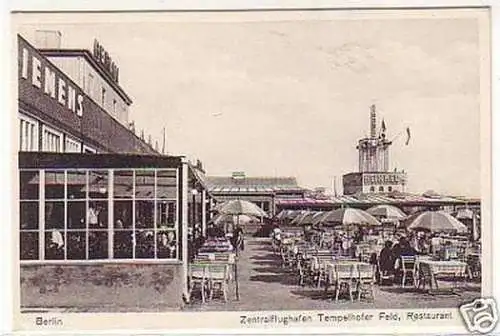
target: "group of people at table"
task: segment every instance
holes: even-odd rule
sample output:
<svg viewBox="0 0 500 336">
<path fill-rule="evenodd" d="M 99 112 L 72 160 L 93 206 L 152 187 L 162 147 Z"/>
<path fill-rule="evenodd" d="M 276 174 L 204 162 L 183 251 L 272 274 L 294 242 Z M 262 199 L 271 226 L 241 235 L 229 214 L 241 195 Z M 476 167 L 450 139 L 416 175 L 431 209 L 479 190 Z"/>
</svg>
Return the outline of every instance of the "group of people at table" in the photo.
<svg viewBox="0 0 500 336">
<path fill-rule="evenodd" d="M 271 234 L 274 247 L 281 255 L 285 265 L 298 269 L 301 283 L 304 273 L 318 286 L 322 283 L 327 284 L 339 285 L 335 279 L 335 270 L 327 272 L 328 264 L 345 264 L 350 261 L 353 270 L 362 266 L 370 265 L 372 269 L 373 281 L 382 284 L 400 284 L 403 288 L 410 279 L 415 287 L 424 287 L 428 284 L 431 289 L 438 289 L 437 275 L 444 275 L 452 278 L 454 285 L 458 279 L 471 279 L 473 274 L 478 274 L 477 269 L 480 265 L 478 247 L 459 237 L 452 237 L 442 234 L 432 234 L 424 232 L 368 232 L 362 229 L 358 229 L 352 234 L 339 230 L 333 230 L 329 232 L 310 230 L 290 232 L 283 232 L 276 223 Z"/>
</svg>

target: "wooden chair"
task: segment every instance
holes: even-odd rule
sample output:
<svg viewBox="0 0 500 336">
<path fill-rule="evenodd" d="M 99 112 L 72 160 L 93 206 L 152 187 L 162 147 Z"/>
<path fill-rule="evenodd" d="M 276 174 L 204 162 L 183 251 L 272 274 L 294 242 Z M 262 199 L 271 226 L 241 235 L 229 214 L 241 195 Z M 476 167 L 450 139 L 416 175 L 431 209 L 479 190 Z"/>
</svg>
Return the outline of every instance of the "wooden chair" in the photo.
<svg viewBox="0 0 500 336">
<path fill-rule="evenodd" d="M 212 300 L 213 296 L 216 291 L 220 292 L 223 296 L 224 302 L 227 302 L 228 294 L 228 280 L 229 282 L 228 273 L 229 275 L 228 269 L 228 265 L 220 264 L 212 264 L 208 266 L 208 272 L 210 295 L 210 300 Z"/>
<path fill-rule="evenodd" d="M 419 289 L 425 290 L 427 284 L 428 286 L 429 284 L 429 289 L 432 290 L 435 286 L 437 287 L 436 279 L 434 279 L 430 265 L 426 263 L 419 263 L 417 280 L 416 283 L 416 287 Z"/>
<path fill-rule="evenodd" d="M 373 288 L 374 284 L 374 277 L 375 273 L 374 270 L 374 266 L 369 264 L 358 264 L 357 269 L 359 277 L 357 289 L 358 291 L 358 300 L 360 300 L 362 295 L 368 294 L 370 299 L 374 300 Z"/>
<path fill-rule="evenodd" d="M 401 256 L 401 271 L 402 283 L 401 281 L 402 288 L 405 288 L 405 286 L 407 278 L 411 278 L 413 281 L 416 288 L 416 276 L 415 272 L 416 266 L 416 257 L 414 256 Z"/>
<path fill-rule="evenodd" d="M 328 280 L 327 264 L 330 262 L 334 261 L 334 256 L 330 254 L 322 254 L 317 256 L 316 255 L 317 269 L 317 288 L 320 288 L 322 283 L 326 284 Z"/>
<path fill-rule="evenodd" d="M 335 265 L 335 292 L 336 290 L 335 296 L 335 300 L 338 301 L 339 294 L 342 288 L 345 288 L 349 294 L 351 302 L 353 299 L 353 294 L 356 290 L 357 284 L 357 276 L 354 271 L 354 267 L 353 264 L 344 264 L 340 263 Z"/>
<path fill-rule="evenodd" d="M 209 290 L 209 283 L 207 275 L 207 269 L 205 265 L 190 264 L 189 267 L 189 293 L 188 297 L 191 299 L 192 294 L 196 287 L 201 292 L 202 303 L 205 303 L 207 291 Z"/>
</svg>

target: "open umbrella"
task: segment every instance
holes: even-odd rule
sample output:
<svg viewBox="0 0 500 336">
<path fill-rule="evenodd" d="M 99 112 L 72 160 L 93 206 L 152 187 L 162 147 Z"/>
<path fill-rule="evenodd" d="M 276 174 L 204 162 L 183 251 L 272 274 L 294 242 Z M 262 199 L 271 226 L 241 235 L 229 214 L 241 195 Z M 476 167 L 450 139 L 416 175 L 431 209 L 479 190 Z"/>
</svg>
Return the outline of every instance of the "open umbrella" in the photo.
<svg viewBox="0 0 500 336">
<path fill-rule="evenodd" d="M 302 221 L 311 211 L 305 211 L 301 213 L 292 220 L 290 224 L 293 225 L 300 225 Z"/>
<path fill-rule="evenodd" d="M 455 218 L 449 214 L 443 211 L 426 211 L 414 217 L 407 227 L 408 229 L 417 230 L 419 229 L 424 230 L 428 230 L 432 232 L 448 232 L 467 233 L 467 227 Z"/>
<path fill-rule="evenodd" d="M 258 222 L 259 220 L 257 217 L 249 215 L 241 214 L 241 215 L 219 214 L 212 220 L 214 224 L 218 225 L 218 224 L 231 222 L 229 223 L 243 223 Z"/>
<path fill-rule="evenodd" d="M 320 212 L 314 211 L 315 212 L 310 212 L 305 216 L 304 216 L 300 222 L 300 225 L 304 225 L 303 226 L 307 225 L 311 225 L 315 224 L 317 219 L 324 215 L 324 212 Z"/>
<path fill-rule="evenodd" d="M 319 223 L 320 224 L 326 226 L 341 226 L 348 227 L 354 225 L 378 226 L 382 224 L 373 216 L 365 211 L 360 209 L 350 208 L 341 208 L 329 212 L 324 215 Z"/>
<path fill-rule="evenodd" d="M 407 217 L 405 213 L 400 209 L 394 206 L 390 205 L 377 205 L 366 210 L 368 213 L 376 217 L 384 218 L 389 219 L 395 219 L 399 220 L 403 219 Z"/>
<path fill-rule="evenodd" d="M 250 215 L 258 217 L 268 217 L 267 213 L 255 204 L 251 202 L 243 200 L 230 200 L 217 207 L 217 211 L 222 214 L 235 215 Z"/>
<path fill-rule="evenodd" d="M 248 201 L 242 200 L 232 200 L 224 203 L 218 209 L 219 213 L 229 215 L 236 215 L 238 220 L 239 215 L 247 215 L 261 217 L 268 217 L 267 213 L 259 207 L 253 203 Z M 238 275 L 237 260 L 234 265 L 235 267 L 235 274 L 236 296 L 237 300 L 239 300 L 239 288 Z M 236 254 L 238 256 L 238 244 L 235 244 Z M 239 224 L 239 222 L 236 223 Z"/>
</svg>

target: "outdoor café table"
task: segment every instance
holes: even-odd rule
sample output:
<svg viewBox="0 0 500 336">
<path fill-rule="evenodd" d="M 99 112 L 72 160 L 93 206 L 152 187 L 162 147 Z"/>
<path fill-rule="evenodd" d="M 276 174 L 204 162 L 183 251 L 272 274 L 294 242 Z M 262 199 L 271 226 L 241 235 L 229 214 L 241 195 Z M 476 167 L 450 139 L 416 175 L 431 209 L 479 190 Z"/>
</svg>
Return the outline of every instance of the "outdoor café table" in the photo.
<svg viewBox="0 0 500 336">
<path fill-rule="evenodd" d="M 339 281 L 344 282 L 348 282 L 352 286 L 353 282 L 357 288 L 361 281 L 361 277 L 359 269 L 361 265 L 368 267 L 372 267 L 369 263 L 362 262 L 360 261 L 346 260 L 338 259 L 340 260 L 326 261 L 323 262 L 325 266 L 326 275 L 325 288 L 325 292 L 327 292 L 330 286 L 340 286 Z M 338 275 L 336 267 L 337 265 L 350 266 L 350 271 L 349 273 L 343 273 L 338 279 Z M 373 284 L 374 269 L 372 268 L 371 279 L 371 283 Z M 349 279 L 348 274 L 351 275 Z"/>
<path fill-rule="evenodd" d="M 467 264 L 464 262 L 451 260 L 447 261 L 441 260 L 428 260 L 421 258 L 417 258 L 416 267 L 420 276 L 425 276 L 424 271 L 423 273 L 424 268 L 428 269 L 430 274 L 430 285 L 431 291 L 433 286 L 435 286 L 436 290 L 440 290 L 453 291 L 453 288 L 439 288 L 437 281 L 437 276 L 449 275 L 453 276 L 454 280 L 454 287 L 456 287 L 458 277 L 463 277 L 464 281 L 467 269 Z"/>
<path fill-rule="evenodd" d="M 327 261 L 323 261 L 324 264 L 329 274 L 327 285 L 332 285 L 336 282 L 336 278 L 335 265 L 341 264 L 344 265 L 349 265 L 353 266 L 353 273 L 354 275 L 358 273 L 358 265 L 362 265 L 373 266 L 368 263 L 359 261 L 350 260 L 336 259 L 338 260 Z"/>
<path fill-rule="evenodd" d="M 190 263 L 190 268 L 193 266 L 203 267 L 204 271 L 203 272 L 207 280 L 212 278 L 213 273 L 212 272 L 212 266 L 216 265 L 220 267 L 221 266 L 225 266 L 225 280 L 223 281 L 227 281 L 231 280 L 231 273 L 230 271 L 232 266 L 234 267 L 234 263 L 232 264 L 229 262 L 224 262 L 221 260 L 197 260 L 195 259 L 194 261 Z M 234 278 L 236 282 L 238 281 L 237 277 Z M 189 274 L 190 277 L 193 274 Z M 200 277 L 200 275 L 196 276 Z M 238 300 L 238 296 L 237 294 L 237 298 Z"/>
</svg>

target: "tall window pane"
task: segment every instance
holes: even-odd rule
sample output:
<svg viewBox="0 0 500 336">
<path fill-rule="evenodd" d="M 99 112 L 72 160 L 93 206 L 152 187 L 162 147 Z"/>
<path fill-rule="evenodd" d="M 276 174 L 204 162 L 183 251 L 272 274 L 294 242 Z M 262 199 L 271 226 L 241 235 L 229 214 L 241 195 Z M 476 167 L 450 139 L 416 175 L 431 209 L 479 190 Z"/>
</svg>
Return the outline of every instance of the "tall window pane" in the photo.
<svg viewBox="0 0 500 336">
<path fill-rule="evenodd" d="M 133 194 L 133 170 L 127 170 L 123 171 L 121 170 L 114 170 L 114 198 L 132 198 Z"/>
<path fill-rule="evenodd" d="M 39 197 L 39 171 L 20 171 L 20 199 L 25 200 L 37 200 Z"/>
<path fill-rule="evenodd" d="M 132 205 L 132 201 L 121 201 L 123 200 L 118 201 L 114 200 L 114 229 L 132 229 L 133 220 Z"/>
<path fill-rule="evenodd" d="M 38 230 L 39 226 L 39 207 L 37 201 L 20 201 L 20 226 L 21 230 Z"/>
<path fill-rule="evenodd" d="M 108 195 L 108 181 L 109 179 L 108 172 L 104 170 L 95 170 L 93 171 L 89 171 L 89 179 L 88 194 L 91 199 L 107 199 Z"/>
<path fill-rule="evenodd" d="M 67 230 L 78 230 L 85 229 L 86 227 L 85 215 L 86 211 L 86 201 L 68 201 L 67 206 Z"/>
<path fill-rule="evenodd" d="M 126 259 L 133 258 L 133 230 L 115 230 L 114 234 L 113 247 L 114 258 L 119 259 Z"/>
<path fill-rule="evenodd" d="M 157 225 L 159 229 L 173 228 L 175 227 L 176 219 L 176 201 L 158 200 L 157 203 Z"/>
<path fill-rule="evenodd" d="M 89 233 L 89 259 L 108 259 L 108 236 L 107 232 L 99 231 L 94 231 L 90 230 Z"/>
<path fill-rule="evenodd" d="M 107 201 L 90 201 L 89 206 L 87 210 L 87 218 L 88 228 L 91 230 L 104 229 L 108 229 L 108 206 Z"/>
<path fill-rule="evenodd" d="M 45 201 L 45 225 L 46 229 L 57 229 L 64 230 L 64 201 Z"/>
<path fill-rule="evenodd" d="M 60 260 L 64 259 L 64 249 L 65 243 L 64 236 L 64 232 L 57 230 L 51 230 L 45 232 L 45 260 Z"/>
<path fill-rule="evenodd" d="M 86 174 L 86 170 L 68 170 L 67 173 L 67 194 L 69 200 L 86 200 L 86 182 L 87 178 Z"/>
<path fill-rule="evenodd" d="M 137 258 L 146 258 L 150 259 L 155 257 L 155 239 L 154 230 L 141 230 L 135 230 L 136 245 L 135 256 Z"/>
<path fill-rule="evenodd" d="M 157 180 L 156 197 L 163 199 L 169 199 L 173 200 L 177 198 L 177 185 L 176 170 L 157 170 Z"/>
<path fill-rule="evenodd" d="M 135 177 L 135 197 L 138 199 L 145 199 L 154 198 L 155 192 L 155 174 L 154 170 L 136 170 Z"/>
<path fill-rule="evenodd" d="M 45 199 L 64 199 L 65 195 L 65 172 L 62 170 L 56 170 L 52 171 L 45 171 Z"/>
<path fill-rule="evenodd" d="M 38 232 L 20 232 L 20 260 L 39 260 L 39 249 Z"/>
<path fill-rule="evenodd" d="M 135 202 L 135 227 L 139 229 L 140 228 L 154 228 L 154 201 L 144 200 L 139 200 Z"/>
<path fill-rule="evenodd" d="M 177 244 L 175 231 L 171 230 L 159 230 L 157 236 L 157 257 L 163 259 L 168 259 L 177 258 L 176 252 L 177 250 Z"/>
<path fill-rule="evenodd" d="M 67 259 L 72 260 L 86 260 L 86 251 L 87 247 L 86 240 L 86 231 L 82 230 L 83 231 L 67 231 Z"/>
</svg>

